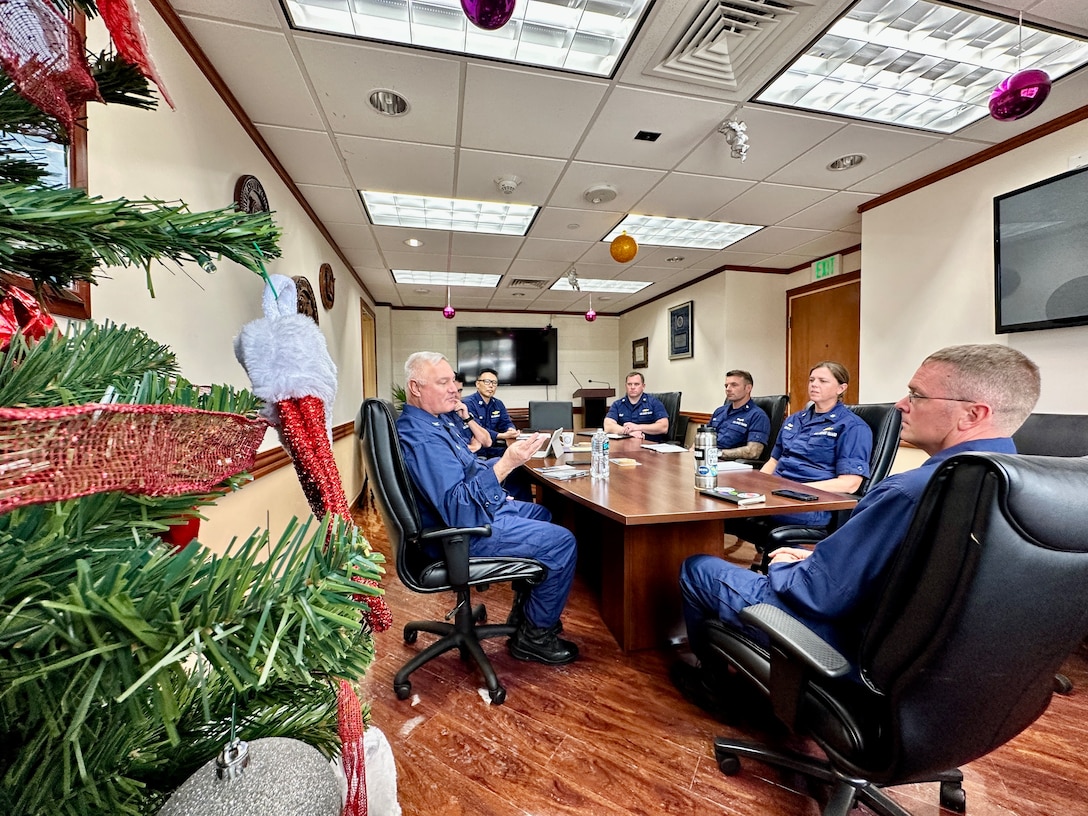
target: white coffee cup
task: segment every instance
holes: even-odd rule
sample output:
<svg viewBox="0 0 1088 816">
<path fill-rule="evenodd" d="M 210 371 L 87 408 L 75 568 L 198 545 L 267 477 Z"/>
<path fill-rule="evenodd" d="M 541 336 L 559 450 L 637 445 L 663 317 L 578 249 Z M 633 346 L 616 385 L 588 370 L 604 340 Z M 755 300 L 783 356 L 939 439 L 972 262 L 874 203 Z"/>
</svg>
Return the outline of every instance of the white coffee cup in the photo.
<svg viewBox="0 0 1088 816">
<path fill-rule="evenodd" d="M 564 432 L 560 435 L 560 439 L 563 446 L 568 448 L 573 445 L 574 436 L 573 432 Z"/>
</svg>

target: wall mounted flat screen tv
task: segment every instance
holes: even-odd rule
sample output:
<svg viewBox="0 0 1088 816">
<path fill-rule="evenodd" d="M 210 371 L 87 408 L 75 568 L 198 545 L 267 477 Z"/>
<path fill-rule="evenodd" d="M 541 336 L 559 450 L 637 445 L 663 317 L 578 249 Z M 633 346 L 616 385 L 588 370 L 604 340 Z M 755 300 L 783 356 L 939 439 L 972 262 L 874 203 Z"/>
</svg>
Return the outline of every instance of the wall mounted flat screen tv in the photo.
<svg viewBox="0 0 1088 816">
<path fill-rule="evenodd" d="M 457 369 L 462 375 L 467 386 L 473 384 L 481 368 L 492 368 L 497 371 L 500 385 L 558 385 L 558 341 L 556 328 L 519 328 L 457 327 Z"/>
<path fill-rule="evenodd" d="M 994 198 L 995 248 L 995 332 L 1000 333 L 1088 325 L 1088 167 L 1076 169 Z"/>
</svg>

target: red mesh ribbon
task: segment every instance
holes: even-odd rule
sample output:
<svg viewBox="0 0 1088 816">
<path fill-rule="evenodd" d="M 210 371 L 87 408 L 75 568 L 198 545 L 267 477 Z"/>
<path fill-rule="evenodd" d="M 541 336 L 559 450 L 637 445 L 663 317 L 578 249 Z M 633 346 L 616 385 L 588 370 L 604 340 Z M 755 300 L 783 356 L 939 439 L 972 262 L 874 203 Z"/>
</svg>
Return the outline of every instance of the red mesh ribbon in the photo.
<svg viewBox="0 0 1088 816">
<path fill-rule="evenodd" d="M 252 468 L 258 447 L 264 436 L 267 423 L 234 414 L 203 411 L 180 406 L 92 404 L 57 408 L 0 408 L 0 514 L 26 504 L 70 499 L 107 491 L 119 491 L 154 496 L 207 492 L 230 476 Z"/>
<path fill-rule="evenodd" d="M 151 60 L 143 30 L 137 10 L 132 0 L 97 0 L 98 10 L 108 30 L 118 53 L 125 62 L 136 67 L 142 75 L 156 84 L 163 98 L 171 108 L 175 107 L 166 89 Z"/>
<path fill-rule="evenodd" d="M 365 753 L 361 704 L 351 684 L 346 680 L 340 680 L 338 690 L 338 730 L 341 743 L 341 757 L 343 768 L 348 784 L 347 796 L 341 816 L 366 816 L 368 808 L 367 804 L 365 770 Z"/>
<path fill-rule="evenodd" d="M 55 321 L 41 306 L 39 302 L 28 292 L 15 286 L 7 284 L 0 284 L 0 351 L 6 350 L 13 336 L 19 332 L 31 339 L 40 339 L 50 329 L 55 326 Z"/>
<path fill-rule="evenodd" d="M 82 103 L 93 100 L 101 101 L 97 86 L 91 75 L 86 59 L 83 40 L 79 33 L 52 3 L 39 0 L 0 0 L 0 66 L 11 79 L 20 94 L 41 110 L 60 121 L 69 133 L 74 131 L 76 111 Z"/>
</svg>

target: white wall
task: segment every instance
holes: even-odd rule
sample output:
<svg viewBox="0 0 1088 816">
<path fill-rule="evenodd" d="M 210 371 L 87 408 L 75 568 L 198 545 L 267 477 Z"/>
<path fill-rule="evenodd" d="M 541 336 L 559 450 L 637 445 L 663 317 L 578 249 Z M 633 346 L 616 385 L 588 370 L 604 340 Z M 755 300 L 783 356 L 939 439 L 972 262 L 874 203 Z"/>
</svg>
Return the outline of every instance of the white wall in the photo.
<svg viewBox="0 0 1088 816">
<path fill-rule="evenodd" d="M 900 398 L 913 371 L 927 354 L 950 343 L 996 342 L 1020 349 L 1042 368 L 1043 388 L 1038 411 L 1088 413 L 1088 382 L 1080 374 L 1088 345 L 1088 326 L 1000 335 L 994 334 L 993 255 L 993 197 L 1067 171 L 1069 157 L 1084 153 L 1088 145 L 1088 123 L 1082 122 L 863 214 L 861 362 L 861 402 L 884 401 Z"/>
<path fill-rule="evenodd" d="M 734 367 L 749 370 L 753 375 L 756 394 L 782 393 L 785 388 L 786 327 L 785 292 L 791 286 L 800 285 L 794 275 L 787 276 L 735 271 L 727 271 L 705 279 L 671 296 L 625 314 L 619 321 L 620 382 L 630 367 L 631 342 L 646 336 L 649 341 L 648 366 L 643 370 L 649 391 L 683 391 L 681 410 L 710 413 L 724 401 L 724 373 Z M 693 358 L 669 361 L 669 309 L 688 301 L 693 300 Z"/>
<path fill-rule="evenodd" d="M 335 307 L 329 312 L 320 307 L 320 324 L 339 371 L 339 389 L 333 412 L 334 425 L 354 419 L 362 395 L 359 314 L 361 289 L 152 8 L 141 1 L 140 9 L 153 58 L 178 109 L 153 111 L 89 104 L 88 170 L 90 194 L 111 198 L 182 200 L 195 212 L 231 206 L 236 179 L 242 174 L 255 174 L 265 187 L 277 224 L 283 229 L 282 258 L 268 262 L 269 273 L 306 276 L 317 293 L 319 265 L 325 261 L 333 265 L 337 282 Z M 183 376 L 197 383 L 224 383 L 248 388 L 248 377 L 234 358 L 232 340 L 245 323 L 261 316 L 262 280 L 256 274 L 225 260 L 212 275 L 189 263 L 185 268 L 153 266 L 154 298 L 148 293 L 142 269 L 117 268 L 92 289 L 92 316 L 95 321 L 111 320 L 139 327 L 176 352 Z M 270 522 L 275 531 L 293 515 L 306 516 L 309 512 L 296 478 L 263 479 L 246 487 L 241 494 L 224 498 L 214 509 L 200 539 L 214 546 Z M 101 49 L 105 36 L 98 21 L 89 26 L 89 45 Z M 358 473 L 350 466 L 343 476 L 351 499 L 358 488 Z M 353 465 L 351 439 L 338 444 L 338 457 Z M 270 432 L 263 447 L 279 444 Z"/>
<path fill-rule="evenodd" d="M 579 315 L 556 315 L 459 311 L 452 320 L 445 319 L 439 310 L 428 311 L 381 308 L 378 315 L 379 359 L 388 363 L 379 379 L 379 395 L 388 398 L 393 384 L 404 385 L 403 363 L 411 353 L 424 350 L 445 354 L 456 369 L 456 330 L 458 326 L 508 327 L 544 327 L 550 323 L 558 331 L 558 385 L 550 387 L 538 386 L 501 386 L 497 395 L 508 407 L 526 408 L 530 400 L 571 400 L 579 404 L 571 395 L 579 388 L 575 376 L 588 389 L 590 379 L 607 381 L 622 394 L 622 371 L 617 388 L 617 351 L 619 318 L 599 317 L 591 324 Z M 472 390 L 471 384 L 466 384 L 466 394 Z"/>
</svg>

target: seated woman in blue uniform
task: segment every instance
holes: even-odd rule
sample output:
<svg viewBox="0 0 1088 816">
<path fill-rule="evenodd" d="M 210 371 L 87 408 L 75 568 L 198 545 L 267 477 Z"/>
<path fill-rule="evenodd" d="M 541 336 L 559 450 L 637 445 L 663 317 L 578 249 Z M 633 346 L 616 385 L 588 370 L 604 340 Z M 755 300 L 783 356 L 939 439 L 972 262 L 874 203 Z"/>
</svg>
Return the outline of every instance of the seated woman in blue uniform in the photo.
<svg viewBox="0 0 1088 816">
<path fill-rule="evenodd" d="M 791 415 L 784 421 L 769 459 L 762 468 L 763 472 L 777 475 L 821 489 L 844 493 L 855 492 L 869 473 L 869 462 L 872 449 L 872 433 L 868 424 L 842 404 L 842 397 L 848 387 L 849 373 L 841 363 L 821 360 L 810 369 L 808 392 L 812 405 Z M 824 527 L 830 522 L 831 514 L 827 512 L 807 512 L 787 515 L 764 517 L 780 524 L 801 524 L 812 527 Z"/>
</svg>

